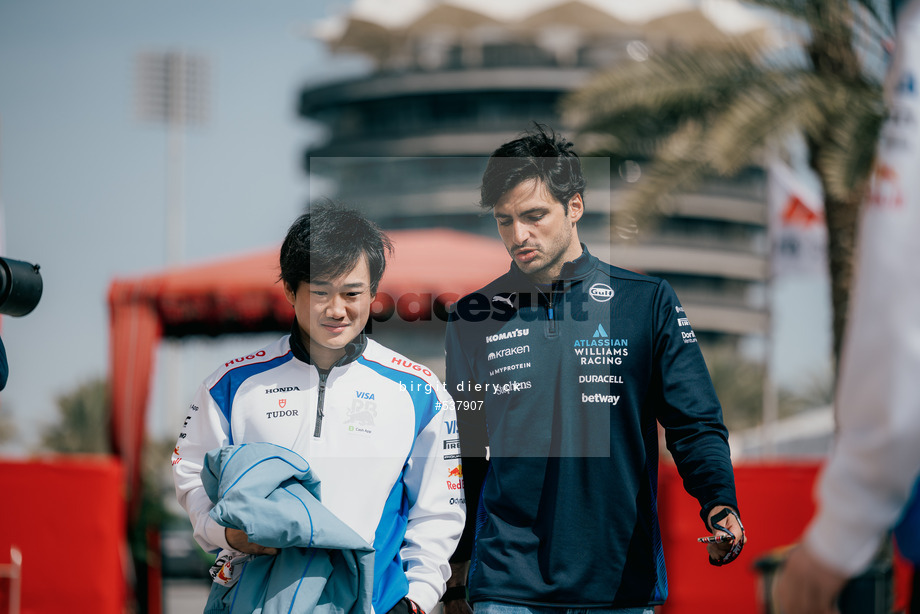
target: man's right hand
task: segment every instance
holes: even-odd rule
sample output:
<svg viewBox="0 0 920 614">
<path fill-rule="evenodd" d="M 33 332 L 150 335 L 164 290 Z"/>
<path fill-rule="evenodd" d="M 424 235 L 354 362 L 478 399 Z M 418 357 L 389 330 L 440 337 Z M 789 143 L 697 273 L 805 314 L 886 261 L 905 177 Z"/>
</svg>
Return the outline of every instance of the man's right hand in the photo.
<svg viewBox="0 0 920 614">
<path fill-rule="evenodd" d="M 455 587 L 466 587 L 468 577 L 469 561 L 458 563 L 451 562 L 450 565 L 452 573 L 446 584 L 448 589 Z M 466 599 L 450 599 L 442 602 L 443 614 L 472 614 L 473 610 Z"/>
<path fill-rule="evenodd" d="M 225 536 L 228 544 L 234 549 L 244 553 L 258 555 L 278 555 L 279 549 L 272 547 L 266 547 L 249 541 L 247 534 L 244 531 L 227 527 L 225 530 Z"/>
</svg>

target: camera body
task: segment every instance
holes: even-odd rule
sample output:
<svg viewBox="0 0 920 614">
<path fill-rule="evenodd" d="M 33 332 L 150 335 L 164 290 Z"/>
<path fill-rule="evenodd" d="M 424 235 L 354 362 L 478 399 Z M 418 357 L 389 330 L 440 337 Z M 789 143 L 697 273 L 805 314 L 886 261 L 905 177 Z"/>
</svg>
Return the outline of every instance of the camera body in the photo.
<svg viewBox="0 0 920 614">
<path fill-rule="evenodd" d="M 24 316 L 30 313 L 36 306 L 41 298 L 43 287 L 39 265 L 7 258 L 0 257 L 0 314 L 15 316 Z"/>
</svg>

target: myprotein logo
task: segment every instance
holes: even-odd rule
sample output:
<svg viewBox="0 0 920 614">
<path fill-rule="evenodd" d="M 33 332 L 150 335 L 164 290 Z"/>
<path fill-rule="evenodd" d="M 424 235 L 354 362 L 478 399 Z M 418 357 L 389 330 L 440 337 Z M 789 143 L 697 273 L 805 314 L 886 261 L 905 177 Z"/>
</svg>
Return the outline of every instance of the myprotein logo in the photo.
<svg viewBox="0 0 920 614">
<path fill-rule="evenodd" d="M 608 302 L 614 297 L 614 290 L 608 285 L 601 283 L 594 283 L 589 290 L 589 294 L 592 299 L 598 302 Z"/>
<path fill-rule="evenodd" d="M 522 345 L 491 352 L 487 356 L 487 360 L 490 361 L 501 358 L 528 353 L 530 352 L 530 345 Z"/>
<path fill-rule="evenodd" d="M 509 331 L 495 334 L 485 337 L 486 344 L 501 340 L 512 339 L 529 335 L 530 329 L 516 329 Z"/>
<path fill-rule="evenodd" d="M 497 369 L 490 370 L 489 375 L 490 377 L 503 372 L 512 371 L 520 369 L 527 369 L 531 367 L 531 362 L 521 362 L 523 363 L 518 363 L 504 366 L 496 368 Z"/>
</svg>

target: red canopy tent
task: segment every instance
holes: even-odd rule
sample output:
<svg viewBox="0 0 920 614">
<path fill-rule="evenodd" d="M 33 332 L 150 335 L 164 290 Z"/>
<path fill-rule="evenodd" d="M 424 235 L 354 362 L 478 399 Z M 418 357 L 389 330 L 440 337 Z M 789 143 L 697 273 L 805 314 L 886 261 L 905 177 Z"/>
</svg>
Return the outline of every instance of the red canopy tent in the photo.
<svg viewBox="0 0 920 614">
<path fill-rule="evenodd" d="M 109 288 L 110 336 L 111 432 L 115 450 L 124 463 L 132 509 L 139 499 L 140 459 L 156 344 L 162 336 L 215 335 L 232 332 L 258 332 L 289 329 L 294 313 L 285 298 L 279 280 L 278 248 L 206 264 L 177 268 L 135 278 L 114 280 Z M 509 259 L 500 240 L 446 229 L 388 231 L 395 249 L 378 290 L 378 298 L 372 312 L 384 320 L 394 309 L 408 320 L 431 317 L 430 308 L 444 307 L 466 293 L 472 292 L 508 269 Z"/>
</svg>

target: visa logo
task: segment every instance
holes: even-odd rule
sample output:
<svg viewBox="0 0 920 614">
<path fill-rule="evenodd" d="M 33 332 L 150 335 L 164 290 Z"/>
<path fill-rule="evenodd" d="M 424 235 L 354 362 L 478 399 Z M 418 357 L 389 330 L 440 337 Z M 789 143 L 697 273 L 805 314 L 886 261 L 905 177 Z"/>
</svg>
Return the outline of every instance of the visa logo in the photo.
<svg viewBox="0 0 920 614">
<path fill-rule="evenodd" d="M 360 391 L 356 391 L 356 397 L 359 399 L 374 400 L 375 397 L 373 393 L 371 393 Z"/>
<path fill-rule="evenodd" d="M 450 436 L 450 434 L 457 434 L 457 420 L 452 420 L 450 421 L 445 421 L 447 428 L 447 432 Z"/>
</svg>

